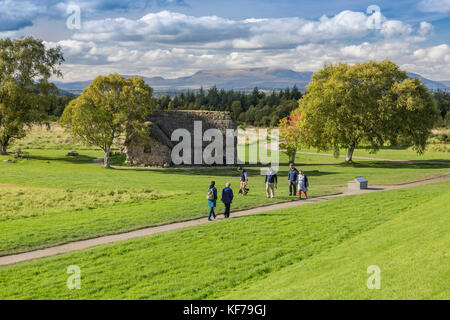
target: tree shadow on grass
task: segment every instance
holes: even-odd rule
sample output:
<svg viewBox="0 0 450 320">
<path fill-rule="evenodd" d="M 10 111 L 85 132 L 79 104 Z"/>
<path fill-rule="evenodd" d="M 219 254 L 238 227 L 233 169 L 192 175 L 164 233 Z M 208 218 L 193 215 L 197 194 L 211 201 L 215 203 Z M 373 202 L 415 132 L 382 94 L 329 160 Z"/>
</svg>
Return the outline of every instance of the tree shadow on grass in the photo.
<svg viewBox="0 0 450 320">
<path fill-rule="evenodd" d="M 144 171 L 157 173 L 161 174 L 165 174 L 185 176 L 201 176 L 210 177 L 214 176 L 225 177 L 234 177 L 239 178 L 240 174 L 235 168 L 199 169 L 191 168 L 193 169 L 166 168 L 168 169 L 154 169 L 150 168 L 136 169 L 117 168 L 114 170 L 122 170 L 137 171 L 141 172 Z M 244 167 L 248 174 L 249 178 L 262 177 L 261 172 L 259 167 Z M 304 170 L 305 174 L 309 176 L 321 176 L 333 174 L 338 174 L 335 172 L 331 172 L 315 170 L 307 171 L 309 170 Z M 278 171 L 277 175 L 278 175 L 279 182 L 284 180 L 288 175 L 288 168 Z"/>
<path fill-rule="evenodd" d="M 349 164 L 345 163 L 341 164 L 341 166 L 359 168 L 368 168 L 401 169 L 443 169 L 450 168 L 450 164 L 432 163 L 411 163 L 397 162 L 375 161 L 366 161 L 362 162 L 354 162 Z"/>
<path fill-rule="evenodd" d="M 84 155 L 72 156 L 46 156 L 32 155 L 32 154 L 27 157 L 27 159 L 33 160 L 46 161 L 52 161 L 65 162 L 69 163 L 78 164 L 93 163 L 93 160 L 97 158 L 96 157 Z"/>
</svg>

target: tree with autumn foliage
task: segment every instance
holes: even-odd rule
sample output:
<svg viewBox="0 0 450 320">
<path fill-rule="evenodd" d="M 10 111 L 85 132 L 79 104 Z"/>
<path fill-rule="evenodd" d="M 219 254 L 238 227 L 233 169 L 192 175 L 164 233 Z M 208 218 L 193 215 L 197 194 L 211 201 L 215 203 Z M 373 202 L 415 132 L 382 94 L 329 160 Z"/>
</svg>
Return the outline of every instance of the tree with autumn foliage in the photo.
<svg viewBox="0 0 450 320">
<path fill-rule="evenodd" d="M 302 114 L 300 109 L 296 109 L 288 116 L 280 120 L 279 127 L 280 133 L 280 137 L 283 142 L 279 144 L 281 149 L 285 150 L 285 151 L 289 158 L 289 163 L 295 163 L 295 159 L 297 151 L 299 150 L 302 139 L 304 139 L 304 132 L 302 127 L 304 118 Z"/>
<path fill-rule="evenodd" d="M 304 135 L 306 145 L 324 151 L 332 149 L 337 158 L 342 147 L 347 149 L 346 161 L 351 163 L 354 150 L 359 145 L 363 144 L 369 147 L 371 152 L 375 152 L 386 143 L 396 145 L 400 141 L 410 143 L 420 155 L 424 152 L 427 140 L 439 114 L 434 100 L 424 84 L 418 78 L 409 78 L 406 72 L 401 70 L 395 63 L 386 60 L 381 62 L 358 63 L 352 66 L 342 63 L 327 66 L 313 75 L 312 81 L 307 87 L 307 92 L 299 101 L 299 109 L 304 118 L 301 124 L 301 129 L 309 134 Z"/>
</svg>

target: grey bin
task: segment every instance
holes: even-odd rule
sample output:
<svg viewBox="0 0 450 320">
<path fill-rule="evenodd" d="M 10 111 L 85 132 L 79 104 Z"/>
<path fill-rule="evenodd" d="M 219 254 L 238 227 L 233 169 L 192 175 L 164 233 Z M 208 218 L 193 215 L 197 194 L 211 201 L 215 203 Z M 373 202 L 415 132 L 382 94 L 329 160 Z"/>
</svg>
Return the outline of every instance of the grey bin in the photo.
<svg viewBox="0 0 450 320">
<path fill-rule="evenodd" d="M 349 181 L 348 184 L 348 189 L 353 190 L 367 189 L 368 187 L 368 182 L 364 177 L 360 176 L 361 177 L 354 177 L 356 178 L 352 181 Z"/>
</svg>

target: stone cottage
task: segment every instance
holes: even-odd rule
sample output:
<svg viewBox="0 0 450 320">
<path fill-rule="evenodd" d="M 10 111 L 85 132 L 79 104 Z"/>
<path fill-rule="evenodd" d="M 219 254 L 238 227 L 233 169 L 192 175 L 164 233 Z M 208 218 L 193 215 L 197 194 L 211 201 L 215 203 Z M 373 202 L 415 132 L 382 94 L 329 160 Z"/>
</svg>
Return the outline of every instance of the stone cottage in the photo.
<svg viewBox="0 0 450 320">
<path fill-rule="evenodd" d="M 177 129 L 186 129 L 194 138 L 194 123 L 201 121 L 202 134 L 209 129 L 217 129 L 222 133 L 225 142 L 226 129 L 231 129 L 236 130 L 236 122 L 232 117 L 230 112 L 210 111 L 184 110 L 165 110 L 161 111 L 155 111 L 147 120 L 150 136 L 148 141 L 144 143 L 134 138 L 131 133 L 126 140 L 127 163 L 140 166 L 172 166 L 171 154 L 172 150 L 179 141 L 171 141 L 172 133 Z M 234 150 L 236 150 L 237 139 L 234 139 Z M 203 142 L 203 148 L 211 142 Z M 192 154 L 194 151 L 193 138 L 192 140 Z M 225 149 L 223 153 L 225 156 Z"/>
</svg>

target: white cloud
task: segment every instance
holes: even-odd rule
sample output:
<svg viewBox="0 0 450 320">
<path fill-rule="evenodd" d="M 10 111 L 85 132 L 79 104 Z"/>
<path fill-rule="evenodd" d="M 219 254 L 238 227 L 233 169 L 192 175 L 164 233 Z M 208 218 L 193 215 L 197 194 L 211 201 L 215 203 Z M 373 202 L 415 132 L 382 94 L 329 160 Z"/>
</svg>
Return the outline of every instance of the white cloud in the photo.
<svg viewBox="0 0 450 320">
<path fill-rule="evenodd" d="M 12 31 L 21 29 L 28 26 L 31 26 L 34 19 L 45 11 L 45 8 L 31 1 L 21 1 L 21 2 L 10 0 L 0 0 L 0 31 Z"/>
<path fill-rule="evenodd" d="M 417 7 L 422 11 L 425 12 L 450 13 L 450 0 L 421 0 Z"/>
<path fill-rule="evenodd" d="M 410 25 L 394 20 L 388 20 L 380 15 L 380 30 L 374 29 L 372 23 L 374 18 L 361 12 L 355 12 L 346 10 L 332 17 L 322 16 L 318 21 L 310 21 L 295 17 L 289 18 L 254 19 L 234 20 L 213 16 L 196 17 L 168 11 L 148 14 L 137 20 L 122 18 L 96 20 L 85 22 L 81 31 L 74 35 L 74 39 L 86 41 L 112 41 L 137 43 L 148 46 L 157 44 L 181 46 L 206 46 L 225 49 L 256 49 L 293 48 L 302 43 L 317 42 L 346 39 L 359 39 L 371 34 L 380 35 L 385 37 L 406 36 L 412 33 L 413 29 Z"/>
<path fill-rule="evenodd" d="M 344 11 L 332 17 L 324 16 L 317 20 L 310 21 L 299 18 L 255 19 L 233 20 L 215 16 L 194 17 L 167 11 L 157 13 L 152 13 L 135 20 L 122 18 L 87 21 L 80 32 L 75 33 L 70 40 L 48 43 L 49 46 L 61 45 L 67 62 L 63 67 L 66 81 L 89 79 L 99 74 L 118 72 L 122 74 L 139 74 L 145 76 L 153 76 L 176 77 L 189 75 L 202 69 L 237 68 L 265 66 L 285 67 L 299 71 L 316 71 L 326 63 L 346 62 L 353 63 L 360 61 L 390 59 L 412 72 L 420 73 L 431 78 L 450 78 L 448 45 L 444 45 L 421 49 L 420 44 L 433 33 L 433 26 L 426 21 L 415 26 L 396 20 L 390 20 L 380 16 L 380 29 L 374 29 L 370 16 L 360 12 Z"/>
<path fill-rule="evenodd" d="M 413 32 L 413 28 L 409 25 L 397 20 L 391 20 L 383 23 L 380 31 L 383 36 L 387 38 L 402 37 L 408 36 L 409 35 Z"/>
<path fill-rule="evenodd" d="M 421 61 L 433 63 L 446 63 L 450 64 L 450 47 L 446 44 L 436 46 L 432 47 L 423 49 L 419 49 L 414 52 L 414 57 Z"/>
</svg>

